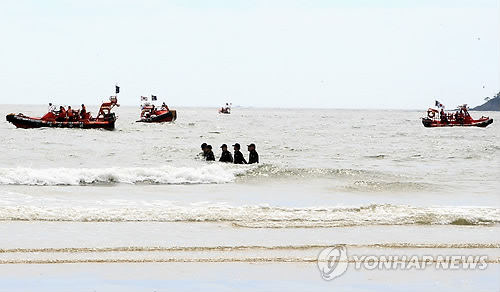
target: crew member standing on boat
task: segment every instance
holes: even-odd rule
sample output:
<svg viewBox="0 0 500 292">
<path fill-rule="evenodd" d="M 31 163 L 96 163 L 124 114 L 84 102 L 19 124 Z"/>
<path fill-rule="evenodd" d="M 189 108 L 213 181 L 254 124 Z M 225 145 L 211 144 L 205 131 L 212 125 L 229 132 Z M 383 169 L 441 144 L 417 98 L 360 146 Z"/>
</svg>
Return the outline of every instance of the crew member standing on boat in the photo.
<svg viewBox="0 0 500 292">
<path fill-rule="evenodd" d="M 243 155 L 240 151 L 240 144 L 238 143 L 236 143 L 233 145 L 234 149 L 234 164 L 247 164 L 247 162 L 243 156 Z"/>
<path fill-rule="evenodd" d="M 231 163 L 233 162 L 233 158 L 231 152 L 230 153 L 227 149 L 227 145 L 226 144 L 222 144 L 222 146 L 220 148 L 222 149 L 222 153 L 220 158 L 219 161 L 222 162 L 227 162 Z"/>
<path fill-rule="evenodd" d="M 71 107 L 72 106 L 68 106 L 67 114 L 68 120 L 68 121 L 72 121 L 73 119 L 73 115 L 74 117 L 73 111 Z"/>
<path fill-rule="evenodd" d="M 161 109 L 164 110 L 170 111 L 169 110 L 169 109 L 165 102 L 163 102 L 162 105 Z"/>
<path fill-rule="evenodd" d="M 61 122 L 65 120 L 66 116 L 66 111 L 63 106 L 60 106 L 59 112 L 58 116 L 56 120 L 57 121 Z"/>
<path fill-rule="evenodd" d="M 49 112 L 54 112 L 56 108 L 52 103 L 49 103 L 48 113 Z"/>
<path fill-rule="evenodd" d="M 212 147 L 211 145 L 207 145 L 206 148 L 207 149 L 206 154 L 206 161 L 215 161 L 215 157 L 213 152 L 212 151 Z"/>
<path fill-rule="evenodd" d="M 256 148 L 254 143 L 250 143 L 252 144 L 246 145 L 248 146 L 249 156 L 248 164 L 259 163 L 259 157 L 257 151 L 254 149 Z"/>
<path fill-rule="evenodd" d="M 80 115 L 81 119 L 85 119 L 86 113 L 86 108 L 84 104 L 82 104 L 81 107 Z"/>
<path fill-rule="evenodd" d="M 448 123 L 448 119 L 447 118 L 446 113 L 445 113 L 443 108 L 441 108 L 440 114 L 440 118 L 442 122 Z"/>
</svg>

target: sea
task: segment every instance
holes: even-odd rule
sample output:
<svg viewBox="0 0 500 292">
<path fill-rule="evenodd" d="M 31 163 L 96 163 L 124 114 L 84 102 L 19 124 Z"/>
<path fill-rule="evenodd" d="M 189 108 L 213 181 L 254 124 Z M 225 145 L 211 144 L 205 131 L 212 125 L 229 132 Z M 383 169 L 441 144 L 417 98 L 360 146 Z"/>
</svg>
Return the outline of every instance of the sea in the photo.
<svg viewBox="0 0 500 292">
<path fill-rule="evenodd" d="M 140 107 L 123 106 L 116 109 L 118 117 L 115 130 L 83 129 L 18 129 L 4 119 L 0 124 L 0 264 L 129 263 L 179 262 L 184 263 L 308 263 L 316 274 L 315 260 L 323 249 L 337 245 L 345 246 L 351 253 L 424 254 L 486 254 L 489 262 L 498 264 L 500 243 L 500 112 L 471 112 L 473 117 L 490 116 L 495 122 L 487 127 L 424 128 L 420 120 L 426 110 L 271 109 L 234 107 L 231 115 L 218 114 L 216 108 L 178 107 L 176 122 L 157 124 L 138 123 Z M 205 161 L 199 157 L 200 145 L 205 142 L 212 145 L 216 158 L 220 157 L 220 144 L 241 143 L 244 156 L 248 158 L 247 144 L 254 143 L 261 159 L 258 165 L 239 165 Z M 0 105 L 0 112 L 5 115 L 12 112 L 41 117 L 47 110 L 46 106 Z M 96 113 L 97 105 L 87 109 Z"/>
</svg>

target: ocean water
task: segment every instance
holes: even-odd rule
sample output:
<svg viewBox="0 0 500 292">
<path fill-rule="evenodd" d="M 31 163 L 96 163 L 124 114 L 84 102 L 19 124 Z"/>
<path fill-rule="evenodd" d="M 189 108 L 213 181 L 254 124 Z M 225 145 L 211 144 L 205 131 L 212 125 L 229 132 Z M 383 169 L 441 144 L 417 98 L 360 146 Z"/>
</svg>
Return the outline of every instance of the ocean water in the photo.
<svg viewBox="0 0 500 292">
<path fill-rule="evenodd" d="M 288 262 L 313 262 L 322 248 L 341 243 L 358 252 L 381 250 L 410 254 L 426 252 L 488 253 L 492 262 L 498 262 L 500 242 L 500 146 L 499 113 L 472 112 L 473 117 L 489 114 L 496 121 L 487 128 L 424 128 L 420 120 L 426 111 L 234 108 L 232 115 L 219 115 L 216 108 L 177 108 L 179 118 L 175 123 L 157 124 L 135 123 L 139 115 L 138 107 L 119 107 L 116 130 L 44 129 L 18 129 L 4 120 L 0 124 L 0 263 L 105 262 Z M 236 165 L 202 161 L 198 156 L 202 142 L 213 145 L 215 156 L 219 157 L 221 144 L 256 144 L 262 162 L 258 165 Z M 18 112 L 39 116 L 45 112 L 46 106 L 0 105 L 0 113 Z"/>
</svg>

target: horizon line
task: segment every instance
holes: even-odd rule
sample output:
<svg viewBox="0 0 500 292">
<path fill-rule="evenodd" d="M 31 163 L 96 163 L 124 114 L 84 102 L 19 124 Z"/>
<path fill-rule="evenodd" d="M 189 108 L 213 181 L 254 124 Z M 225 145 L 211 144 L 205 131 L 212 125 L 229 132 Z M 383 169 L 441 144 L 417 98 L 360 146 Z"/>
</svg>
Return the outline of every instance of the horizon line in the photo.
<svg viewBox="0 0 500 292">
<path fill-rule="evenodd" d="M 237 105 L 233 105 L 232 108 L 257 109 L 297 109 L 320 110 L 326 110 L 324 109 L 333 110 L 387 110 L 391 111 L 396 110 L 411 111 L 427 110 L 426 109 L 408 108 L 360 108 L 338 107 L 299 107 L 301 106 L 293 107 L 285 107 L 263 106 Z M 36 103 L 38 104 L 4 103 L 0 103 L 0 106 L 10 106 L 14 105 L 19 106 L 48 106 L 48 104 L 44 104 Z M 187 108 L 220 108 L 220 106 L 203 106 L 181 105 L 177 105 L 173 106 L 171 105 L 168 107 L 172 107 L 173 110 L 174 107 Z M 140 105 L 121 104 L 120 106 L 127 107 L 140 107 Z M 94 106 L 99 107 L 99 104 L 86 104 L 86 106 Z M 58 106 L 60 104 L 53 104 Z M 63 106 L 69 106 L 64 104 Z"/>
</svg>

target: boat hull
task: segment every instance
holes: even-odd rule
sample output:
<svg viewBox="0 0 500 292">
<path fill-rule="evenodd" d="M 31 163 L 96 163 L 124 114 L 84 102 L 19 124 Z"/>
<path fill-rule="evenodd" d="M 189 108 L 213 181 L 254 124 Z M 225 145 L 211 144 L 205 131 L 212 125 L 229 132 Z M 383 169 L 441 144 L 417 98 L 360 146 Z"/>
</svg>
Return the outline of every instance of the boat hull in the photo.
<svg viewBox="0 0 500 292">
<path fill-rule="evenodd" d="M 470 127 L 486 127 L 492 123 L 493 123 L 493 119 L 491 118 L 487 118 L 476 120 L 466 121 L 462 122 L 454 121 L 445 122 L 438 120 L 427 118 L 422 118 L 422 122 L 425 127 L 459 127 L 457 126 L 463 127 L 461 126 Z"/>
<path fill-rule="evenodd" d="M 18 128 L 41 128 L 45 127 L 52 128 L 69 128 L 92 129 L 114 129 L 116 119 L 113 114 L 111 118 L 104 120 L 99 120 L 69 121 L 65 121 L 61 122 L 49 120 L 49 121 L 38 118 L 27 117 L 23 115 L 19 114 L 10 114 L 6 116 L 6 120 L 14 125 Z"/>
<path fill-rule="evenodd" d="M 154 123 L 171 122 L 176 120 L 177 117 L 176 110 L 171 110 L 164 113 L 162 113 L 153 117 L 148 118 L 144 118 L 140 120 L 139 120 L 135 122 Z"/>
</svg>

